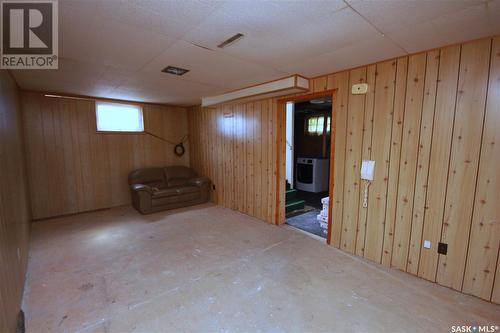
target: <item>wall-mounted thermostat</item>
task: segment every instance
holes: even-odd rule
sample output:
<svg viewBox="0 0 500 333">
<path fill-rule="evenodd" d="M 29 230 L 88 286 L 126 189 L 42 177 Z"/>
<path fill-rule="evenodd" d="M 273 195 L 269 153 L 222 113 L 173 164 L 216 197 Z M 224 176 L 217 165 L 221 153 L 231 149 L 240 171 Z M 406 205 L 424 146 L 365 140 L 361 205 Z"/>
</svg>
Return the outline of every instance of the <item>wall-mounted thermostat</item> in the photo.
<svg viewBox="0 0 500 333">
<path fill-rule="evenodd" d="M 352 87 L 352 94 L 366 94 L 368 90 L 368 84 L 366 83 L 362 83 L 358 84 L 354 84 Z"/>
</svg>

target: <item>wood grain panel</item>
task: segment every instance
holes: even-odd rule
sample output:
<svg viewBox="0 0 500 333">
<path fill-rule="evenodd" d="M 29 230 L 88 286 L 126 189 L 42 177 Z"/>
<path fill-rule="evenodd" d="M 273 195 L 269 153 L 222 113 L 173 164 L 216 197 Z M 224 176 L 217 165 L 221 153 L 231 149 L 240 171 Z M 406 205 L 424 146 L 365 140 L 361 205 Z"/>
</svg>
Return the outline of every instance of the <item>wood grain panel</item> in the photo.
<svg viewBox="0 0 500 333">
<path fill-rule="evenodd" d="M 362 160 L 371 160 L 373 124 L 373 117 L 376 83 L 376 65 L 367 66 L 367 75 L 368 91 L 366 95 L 366 100 L 364 114 L 363 136 L 362 141 L 363 142 L 362 149 Z M 359 208 L 358 206 L 359 216 L 356 244 L 356 254 L 360 256 L 364 256 L 364 249 L 367 221 L 367 208 L 362 207 L 364 192 L 364 188 L 360 191 Z"/>
<path fill-rule="evenodd" d="M 417 275 L 422 244 L 422 237 L 428 179 L 432 134 L 437 88 L 440 51 L 436 50 L 427 53 L 424 93 L 422 108 L 421 124 L 419 136 L 416 177 L 414 188 L 413 213 L 411 219 L 411 225 L 410 242 L 406 270 L 410 273 Z"/>
<path fill-rule="evenodd" d="M 398 167 L 399 177 L 398 182 L 397 199 L 393 199 L 397 206 L 396 210 L 395 225 L 394 244 L 392 260 L 392 265 L 402 270 L 406 270 L 409 243 L 411 226 L 413 202 L 415 179 L 417 167 L 417 158 L 421 118 L 422 107 L 425 78 L 426 54 L 422 53 L 409 57 L 409 62 L 407 86 L 405 105 L 405 113 L 400 160 Z M 391 155 L 391 164 L 394 157 Z"/>
<path fill-rule="evenodd" d="M 395 85 L 394 106 L 392 125 L 391 146 L 390 151 L 386 211 L 383 243 L 382 260 L 382 264 L 389 267 L 391 263 L 394 236 L 396 205 L 398 191 L 398 187 L 402 134 L 405 115 L 405 104 L 406 88 L 408 69 L 408 57 L 397 59 L 397 68 Z"/>
<path fill-rule="evenodd" d="M 319 92 L 337 88 L 334 178 L 331 233 L 330 244 L 374 261 L 393 265 L 402 270 L 435 281 L 438 267 L 437 243 L 441 240 L 444 214 L 458 220 L 456 230 L 442 237 L 460 241 L 453 266 L 452 280 L 464 278 L 463 291 L 496 302 L 500 300 L 500 280 L 498 272 L 498 205 L 494 203 L 499 192 L 494 166 L 498 164 L 495 143 L 487 147 L 486 142 L 496 140 L 498 102 L 493 92 L 499 89 L 495 80 L 495 63 L 492 59 L 485 125 L 481 144 L 478 139 L 483 131 L 482 115 L 474 119 L 468 118 L 474 111 L 478 115 L 488 75 L 484 68 L 491 56 L 460 58 L 462 47 L 486 55 L 479 46 L 488 44 L 491 38 L 480 41 L 447 47 L 310 79 L 311 92 Z M 216 197 L 229 190 L 233 195 L 236 209 L 272 223 L 284 221 L 284 195 L 276 200 L 276 186 L 284 186 L 284 157 L 279 168 L 275 164 L 277 154 L 284 156 L 284 151 L 276 151 L 276 140 L 283 137 L 284 116 L 279 118 L 276 98 L 250 103 L 236 103 L 231 106 L 236 115 L 241 109 L 242 147 L 236 145 L 234 170 L 219 166 L 224 162 L 221 148 L 225 140 L 218 130 L 221 108 L 203 109 L 209 115 L 206 119 L 213 121 L 213 133 L 197 114 L 189 112 L 190 126 L 206 136 L 193 136 L 197 145 L 193 149 L 192 164 L 201 169 L 207 162 L 217 184 Z M 474 172 L 462 172 L 464 179 L 472 186 L 466 193 L 460 193 L 459 182 L 448 182 L 449 164 L 461 163 L 480 150 L 480 159 L 476 156 L 477 188 L 474 182 Z M 362 192 L 359 183 L 359 162 L 363 159 L 376 160 L 375 179 L 370 189 L 368 210 L 362 207 Z M 369 86 L 366 96 L 352 96 L 350 90 L 361 72 Z M 460 93 L 458 73 L 466 86 L 483 89 L 464 102 L 466 92 Z M 241 194 L 235 186 L 230 187 L 223 177 L 233 177 L 228 183 L 241 184 L 235 177 L 242 177 L 245 190 Z M 472 140 L 460 148 L 456 144 L 460 132 Z M 431 240 L 431 249 L 423 249 L 423 240 Z M 268 192 L 265 197 L 255 192 L 255 187 Z M 237 120 L 231 135 L 237 136 L 239 125 Z M 495 47 L 491 54 L 497 58 L 499 51 Z M 472 220 L 470 240 L 467 229 Z M 455 119 L 457 93 L 459 102 Z M 444 207 L 453 200 L 453 207 Z M 463 266 L 467 259 L 465 274 Z"/>
<path fill-rule="evenodd" d="M 469 245 L 469 249 L 463 287 L 463 292 L 489 300 L 495 276 L 497 258 L 500 245 L 500 197 L 500 174 L 499 170 L 500 160 L 500 136 L 497 132 L 500 128 L 500 38 L 495 38 L 492 45 L 487 104 L 483 131 L 477 184 Z M 496 275 L 500 274 L 497 270 Z"/>
<path fill-rule="evenodd" d="M 252 215 L 258 218 L 262 219 L 262 207 L 261 203 L 262 189 L 261 185 L 262 165 L 262 138 L 261 134 L 262 122 L 262 100 L 255 103 L 254 115 L 255 119 L 254 124 L 253 141 L 254 149 L 254 207 Z"/>
<path fill-rule="evenodd" d="M 320 76 L 322 77 L 318 77 L 310 81 L 311 87 L 310 91 L 314 93 L 317 92 L 324 91 L 328 89 L 328 77 L 326 76 Z"/>
<path fill-rule="evenodd" d="M 344 184 L 343 180 L 345 176 L 345 153 L 347 121 L 348 117 L 349 76 L 349 71 L 344 71 L 328 77 L 328 89 L 338 89 L 336 104 L 336 115 L 334 132 L 335 136 L 335 144 L 334 179 L 333 198 L 330 199 L 333 204 L 331 208 L 332 212 L 332 226 L 330 244 L 336 247 L 340 247 L 340 242 L 342 226 L 342 220 L 344 197 Z M 334 180 L 340 180 L 337 182 Z"/>
<path fill-rule="evenodd" d="M 344 199 L 343 220 L 341 239 L 341 248 L 351 253 L 355 252 L 357 230 L 359 197 L 361 184 L 359 176 L 361 163 L 362 137 L 364 116 L 365 100 L 365 95 L 357 95 L 349 94 L 349 98 L 348 103 L 350 111 L 348 115 L 347 126 L 347 131 L 345 151 Z M 366 69 L 364 67 L 350 71 L 349 76 L 349 85 L 357 84 L 366 82 Z"/>
<path fill-rule="evenodd" d="M 382 251 L 384 232 L 387 195 L 391 142 L 391 136 L 395 87 L 394 83 L 396 74 L 396 61 L 389 61 L 377 64 L 377 69 L 375 99 L 371 157 L 375 162 L 374 180 L 370 186 L 369 191 L 366 234 L 365 239 L 365 257 L 376 262 L 381 262 Z"/>
<path fill-rule="evenodd" d="M 491 297 L 491 301 L 495 303 L 500 304 L 500 275 L 498 272 L 498 268 L 500 265 L 500 253 L 499 253 L 496 265 L 497 269 L 496 272 L 494 285 Z"/>
<path fill-rule="evenodd" d="M 275 162 L 275 156 L 272 148 L 275 119 L 273 115 L 273 103 L 268 100 L 261 100 L 238 104 L 230 104 L 209 108 L 193 107 L 189 109 L 189 129 L 197 132 L 190 142 L 192 151 L 199 151 L 198 155 L 192 154 L 191 165 L 198 173 L 202 172 L 212 179 L 216 188 L 214 192 L 214 202 L 228 208 L 240 211 L 244 213 L 272 223 L 274 218 L 273 178 Z"/>
<path fill-rule="evenodd" d="M 441 284 L 461 291 L 462 286 L 473 207 L 480 150 L 482 132 L 487 90 L 491 40 L 481 40 L 476 42 L 466 44 L 462 46 L 455 120 L 453 126 L 453 135 L 443 224 L 441 242 L 448 244 L 448 255 L 439 255 L 439 263 L 437 275 L 437 281 Z"/>
<path fill-rule="evenodd" d="M 0 70 L 0 173 L 2 177 L 2 184 L 0 188 L 0 317 L 0 332 L 16 332 L 17 318 L 20 311 L 27 263 L 30 219 L 24 158 L 24 149 L 22 137 L 21 110 L 19 99 L 19 92 L 14 80 L 6 70 Z"/>
<path fill-rule="evenodd" d="M 421 248 L 420 262 L 419 266 L 418 275 L 428 280 L 435 281 L 437 268 L 438 256 L 436 249 L 441 237 L 441 233 L 444 209 L 452 134 L 453 128 L 452 126 L 455 114 L 455 108 L 457 89 L 458 73 L 460 58 L 460 46 L 451 46 L 441 50 L 437 92 L 435 111 L 434 127 L 433 131 L 426 203 L 426 208 L 424 219 L 423 240 L 429 240 L 432 248 L 428 249 Z"/>
<path fill-rule="evenodd" d="M 268 143 L 266 147 L 268 157 L 267 164 L 268 185 L 267 202 L 268 212 L 267 216 L 266 221 L 273 221 L 273 216 L 275 216 L 275 207 L 274 203 L 275 195 L 275 191 L 274 187 L 276 183 L 275 180 L 275 174 L 274 162 L 276 159 L 274 153 L 275 153 L 274 136 L 275 132 L 274 123 L 274 118 L 275 114 L 274 109 L 274 104 L 272 100 L 268 100 L 267 103 L 268 122 L 267 127 Z M 240 175 L 243 177 L 245 175 Z"/>
<path fill-rule="evenodd" d="M 178 164 L 189 165 L 189 150 L 181 159 L 173 154 L 173 146 L 147 134 L 105 134 L 96 132 L 95 105 L 94 100 L 50 98 L 36 93 L 22 93 L 22 99 L 27 163 L 33 218 L 37 219 L 98 209 L 127 204 L 130 200 L 127 179 L 129 172 L 137 168 Z M 183 108 L 146 104 L 143 109 L 146 130 L 173 142 L 180 141 L 187 132 L 187 111 Z"/>
</svg>

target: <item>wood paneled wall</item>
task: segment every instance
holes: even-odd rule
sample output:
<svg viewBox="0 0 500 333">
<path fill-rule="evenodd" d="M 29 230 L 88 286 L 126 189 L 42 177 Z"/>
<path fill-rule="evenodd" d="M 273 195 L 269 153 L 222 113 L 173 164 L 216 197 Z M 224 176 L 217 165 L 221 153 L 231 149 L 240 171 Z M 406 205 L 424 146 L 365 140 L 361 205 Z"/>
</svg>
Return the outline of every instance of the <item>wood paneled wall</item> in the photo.
<svg viewBox="0 0 500 333">
<path fill-rule="evenodd" d="M 500 125 L 500 38 L 489 38 L 420 53 L 311 79 L 311 93 L 338 89 L 335 137 L 334 192 L 332 212 L 333 222 L 330 244 L 343 250 L 407 272 L 469 294 L 500 303 L 500 275 L 498 271 L 500 239 L 500 140 L 498 132 Z M 210 109 L 192 108 L 189 113 L 189 132 L 193 133 L 191 163 L 194 168 L 214 179 L 216 185 L 215 202 L 272 223 L 274 211 L 276 138 L 274 133 L 285 123 L 278 123 L 276 99 L 227 105 Z M 375 179 L 369 188 L 369 208 L 362 208 L 363 185 L 359 177 L 360 162 L 364 159 L 376 160 Z M 370 90 L 364 95 L 350 95 L 351 84 L 367 81 Z M 438 242 L 448 243 L 448 255 L 437 254 Z M 284 201 L 281 197 L 279 216 L 283 220 Z M 423 240 L 431 240 L 431 249 L 423 249 Z M 285 151 L 280 151 L 283 162 Z"/>
<path fill-rule="evenodd" d="M 23 152 L 21 117 L 21 109 L 18 89 L 14 81 L 6 70 L 0 70 L 0 172 L 1 176 L 0 197 L 0 332 L 15 332 L 18 314 L 20 310 L 27 262 L 30 221 L 25 166 Z"/>
<path fill-rule="evenodd" d="M 213 193 L 213 201 L 218 204 L 247 214 L 268 222 L 273 223 L 275 209 L 275 162 L 276 158 L 275 129 L 276 102 L 272 99 L 224 106 L 213 109 L 196 107 L 189 110 L 189 125 L 191 157 L 191 166 L 199 173 L 212 179 L 215 186 Z"/>
<path fill-rule="evenodd" d="M 122 205 L 130 203 L 130 196 L 127 180 L 128 173 L 136 168 L 172 165 L 189 165 L 189 150 L 180 158 L 173 153 L 173 145 L 147 134 L 120 134 L 98 133 L 96 129 L 95 100 L 56 98 L 46 97 L 42 94 L 23 92 L 22 97 L 26 153 L 33 218 L 37 219 Z M 185 108 L 142 104 L 146 131 L 174 142 L 180 141 L 187 132 L 187 112 Z"/>
</svg>

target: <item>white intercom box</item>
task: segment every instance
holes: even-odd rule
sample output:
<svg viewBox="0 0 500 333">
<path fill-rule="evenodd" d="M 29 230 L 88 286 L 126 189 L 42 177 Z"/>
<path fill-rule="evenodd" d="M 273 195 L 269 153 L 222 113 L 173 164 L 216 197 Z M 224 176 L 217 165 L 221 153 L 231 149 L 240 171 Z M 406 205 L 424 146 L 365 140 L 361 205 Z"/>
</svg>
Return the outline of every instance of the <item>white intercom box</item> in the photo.
<svg viewBox="0 0 500 333">
<path fill-rule="evenodd" d="M 374 171 L 375 161 L 371 160 L 364 160 L 362 161 L 361 172 L 361 179 L 371 181 L 373 181 L 374 175 Z"/>
</svg>

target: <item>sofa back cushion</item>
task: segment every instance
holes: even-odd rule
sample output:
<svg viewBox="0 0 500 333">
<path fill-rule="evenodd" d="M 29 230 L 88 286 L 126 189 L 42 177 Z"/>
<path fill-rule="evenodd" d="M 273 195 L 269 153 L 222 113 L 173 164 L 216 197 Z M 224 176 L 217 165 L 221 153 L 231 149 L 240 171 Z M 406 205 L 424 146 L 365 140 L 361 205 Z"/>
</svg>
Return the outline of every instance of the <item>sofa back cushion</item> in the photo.
<svg viewBox="0 0 500 333">
<path fill-rule="evenodd" d="M 163 168 L 145 168 L 139 169 L 134 171 L 129 174 L 128 180 L 129 184 L 142 184 L 157 188 L 165 188 L 166 186 L 165 176 Z"/>
<path fill-rule="evenodd" d="M 181 186 L 187 185 L 189 179 L 197 176 L 195 172 L 190 168 L 183 166 L 172 166 L 164 168 L 165 177 L 166 181 L 168 187 L 172 187 Z"/>
</svg>

